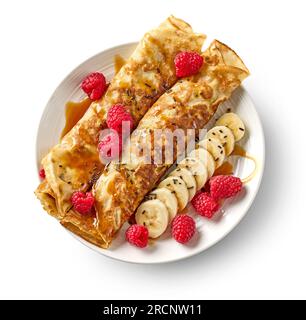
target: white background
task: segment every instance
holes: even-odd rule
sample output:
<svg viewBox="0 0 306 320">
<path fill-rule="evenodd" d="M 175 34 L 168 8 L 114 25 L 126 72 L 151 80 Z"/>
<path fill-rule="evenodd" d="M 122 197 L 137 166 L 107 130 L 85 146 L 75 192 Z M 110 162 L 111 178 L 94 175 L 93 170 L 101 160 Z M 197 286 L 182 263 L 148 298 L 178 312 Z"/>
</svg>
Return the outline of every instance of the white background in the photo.
<svg viewBox="0 0 306 320">
<path fill-rule="evenodd" d="M 0 68 L 1 112 L 0 195 L 0 298 L 67 298 L 124 299 L 183 298 L 187 299 L 286 298 L 306 298 L 305 286 L 306 282 L 306 213 L 304 201 L 306 197 L 305 152 L 306 142 L 305 67 L 306 49 L 305 38 L 306 22 L 304 1 L 172 1 L 168 0 L 140 1 L 54 1 L 11 1 L 0 1 Z M 194 29 L 225 42 L 237 50 L 253 74 L 244 84 L 253 99 L 263 123 L 266 139 L 266 167 L 260 191 L 248 214 L 237 228 L 221 242 L 206 252 L 188 260 L 170 264 L 154 266 L 133 265 L 112 260 L 99 255 L 82 245 L 61 228 L 55 220 L 44 214 L 33 193 L 37 183 L 35 159 L 35 138 L 40 117 L 47 100 L 61 80 L 77 65 L 94 54 L 112 46 L 140 39 L 145 31 L 156 26 L 171 13 L 191 23 Z"/>
</svg>

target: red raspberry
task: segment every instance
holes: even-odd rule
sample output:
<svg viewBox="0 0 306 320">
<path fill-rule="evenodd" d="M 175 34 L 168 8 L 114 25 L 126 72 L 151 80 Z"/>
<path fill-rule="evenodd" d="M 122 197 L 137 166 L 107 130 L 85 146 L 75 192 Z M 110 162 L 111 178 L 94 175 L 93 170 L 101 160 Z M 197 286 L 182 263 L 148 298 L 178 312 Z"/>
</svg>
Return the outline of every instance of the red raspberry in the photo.
<svg viewBox="0 0 306 320">
<path fill-rule="evenodd" d="M 211 218 L 214 214 L 214 213 L 218 211 L 219 207 L 219 205 L 216 201 L 216 200 L 211 197 L 208 192 L 200 192 L 190 201 L 197 212 L 197 213 L 204 217 Z"/>
<path fill-rule="evenodd" d="M 91 100 L 96 100 L 100 99 L 106 90 L 107 87 L 105 78 L 103 74 L 98 72 L 94 72 L 94 73 L 89 74 L 82 82 L 81 86 L 82 90 L 86 93 Z"/>
<path fill-rule="evenodd" d="M 121 137 L 116 131 L 112 130 L 109 134 L 105 135 L 100 142 L 99 141 L 98 148 L 99 152 L 102 159 L 101 160 L 108 162 L 111 160 L 119 157 L 121 153 L 122 149 L 122 139 Z"/>
<path fill-rule="evenodd" d="M 86 193 L 78 191 L 76 192 L 74 192 L 71 198 L 71 203 L 72 203 L 75 210 L 81 214 L 86 214 L 90 213 L 93 206 L 95 200 L 91 192 L 86 192 Z"/>
<path fill-rule="evenodd" d="M 241 191 L 243 185 L 242 184 L 241 180 L 237 177 L 236 177 L 229 175 L 219 175 L 213 177 L 209 180 L 210 192 L 212 197 L 216 199 L 227 198 L 234 196 L 239 192 Z"/>
<path fill-rule="evenodd" d="M 172 235 L 174 239 L 178 242 L 183 244 L 188 242 L 193 236 L 195 232 L 196 228 L 195 226 L 195 222 L 192 217 L 189 216 L 185 214 L 180 214 L 175 217 L 172 222 Z"/>
<path fill-rule="evenodd" d="M 39 176 L 41 179 L 45 179 L 46 175 L 45 177 L 45 171 L 43 168 L 39 170 Z"/>
<path fill-rule="evenodd" d="M 203 57 L 197 53 L 195 52 L 181 52 L 176 55 L 176 56 L 174 60 L 176 72 L 176 75 L 178 78 L 190 76 L 195 74 L 199 71 L 202 66 L 203 62 Z"/>
<path fill-rule="evenodd" d="M 147 246 L 148 242 L 148 230 L 145 226 L 134 224 L 127 229 L 126 234 L 126 240 L 130 243 L 138 247 L 143 248 Z"/>
<path fill-rule="evenodd" d="M 123 121 L 128 122 L 131 131 L 133 129 L 134 123 L 132 116 L 128 113 L 126 109 L 123 105 L 120 104 L 116 104 L 111 107 L 108 112 L 107 117 L 107 124 L 108 128 L 113 129 L 119 133 L 121 134 L 122 133 L 122 129 Z"/>
</svg>

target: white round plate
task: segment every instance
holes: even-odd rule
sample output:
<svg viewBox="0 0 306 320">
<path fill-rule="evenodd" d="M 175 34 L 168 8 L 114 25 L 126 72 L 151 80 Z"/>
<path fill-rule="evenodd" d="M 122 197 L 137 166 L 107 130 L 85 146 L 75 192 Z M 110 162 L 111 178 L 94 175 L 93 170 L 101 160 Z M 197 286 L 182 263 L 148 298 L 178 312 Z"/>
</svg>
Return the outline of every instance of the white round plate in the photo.
<svg viewBox="0 0 306 320">
<path fill-rule="evenodd" d="M 197 216 L 190 205 L 186 210 L 195 218 L 197 226 L 197 233 L 187 245 L 181 245 L 171 238 L 169 229 L 160 239 L 151 242 L 147 249 L 140 249 L 132 246 L 126 242 L 124 236 L 127 225 L 122 228 L 110 249 L 106 250 L 97 247 L 72 234 L 85 245 L 106 256 L 123 261 L 137 263 L 149 264 L 170 262 L 187 258 L 204 251 L 222 239 L 238 224 L 248 211 L 259 189 L 264 167 L 265 149 L 263 129 L 254 105 L 245 89 L 242 87 L 237 89 L 229 100 L 220 106 L 214 118 L 207 127 L 212 126 L 216 118 L 223 114 L 227 108 L 230 108 L 240 116 L 245 124 L 247 131 L 246 135 L 240 143 L 246 151 L 257 159 L 258 164 L 256 176 L 247 184 L 244 190 L 239 196 L 225 202 L 221 210 L 214 219 L 210 220 Z M 79 101 L 85 97 L 79 87 L 82 80 L 88 73 L 95 71 L 102 71 L 109 81 L 114 76 L 114 64 L 113 57 L 118 54 L 125 58 L 129 57 L 137 44 L 131 43 L 112 48 L 102 52 L 87 60 L 69 74 L 58 87 L 51 97 L 42 115 L 37 136 L 37 168 L 39 168 L 41 159 L 54 144 L 58 143 L 61 131 L 65 122 L 65 102 L 70 101 Z M 247 176 L 253 169 L 253 162 L 247 159 L 234 157 L 235 170 L 234 174 L 242 178 Z"/>
</svg>

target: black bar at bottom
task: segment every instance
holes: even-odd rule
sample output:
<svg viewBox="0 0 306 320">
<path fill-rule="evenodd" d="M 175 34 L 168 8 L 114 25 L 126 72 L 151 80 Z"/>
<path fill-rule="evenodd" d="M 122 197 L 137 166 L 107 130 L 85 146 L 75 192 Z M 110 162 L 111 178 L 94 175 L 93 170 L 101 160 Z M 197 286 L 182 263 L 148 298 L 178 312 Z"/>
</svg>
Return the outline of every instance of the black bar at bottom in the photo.
<svg viewBox="0 0 306 320">
<path fill-rule="evenodd" d="M 222 316 L 246 319 L 255 317 L 261 319 L 270 315 L 274 317 L 279 316 L 284 317 L 288 316 L 288 319 L 292 319 L 295 313 L 300 316 L 304 314 L 304 301 L 217 301 L 213 300 L 205 301 L 198 300 L 156 301 L 145 300 L 139 301 L 125 301 L 121 300 L 113 301 L 92 301 L 88 300 L 84 301 L 55 301 L 57 300 L 50 301 L 43 300 L 39 301 L 1 301 L 0 307 L 3 314 L 9 314 L 11 319 L 19 318 L 42 319 L 45 317 L 50 317 L 55 319 L 67 317 L 67 319 L 80 318 L 86 320 L 123 319 L 213 319 Z"/>
</svg>

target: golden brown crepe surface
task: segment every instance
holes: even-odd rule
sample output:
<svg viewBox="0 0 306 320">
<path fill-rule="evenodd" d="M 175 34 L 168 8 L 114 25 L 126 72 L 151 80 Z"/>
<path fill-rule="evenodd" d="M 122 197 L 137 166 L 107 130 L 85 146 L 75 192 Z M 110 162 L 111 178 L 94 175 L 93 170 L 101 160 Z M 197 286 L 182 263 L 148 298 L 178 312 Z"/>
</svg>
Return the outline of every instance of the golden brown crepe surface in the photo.
<svg viewBox="0 0 306 320">
<path fill-rule="evenodd" d="M 93 102 L 83 117 L 77 124 L 42 160 L 42 165 L 45 170 L 46 178 L 37 189 L 35 193 L 40 200 L 45 210 L 58 219 L 63 219 L 71 209 L 71 196 L 74 191 L 88 191 L 103 171 L 104 166 L 99 159 L 97 147 L 99 132 L 106 127 L 106 117 L 108 109 L 115 104 L 122 104 L 127 106 L 134 119 L 136 125 L 153 103 L 168 89 L 177 81 L 173 63 L 175 55 L 180 51 L 200 51 L 204 40 L 206 36 L 194 33 L 189 25 L 181 20 L 171 16 L 157 28 L 145 34 L 135 51 L 111 82 L 105 96 L 99 101 Z M 83 223 L 82 218 L 78 213 L 74 213 L 73 222 Z M 64 223 L 69 223 L 70 215 L 68 215 Z"/>
<path fill-rule="evenodd" d="M 131 136 L 131 147 L 136 146 L 140 138 L 146 135 L 152 141 L 153 130 L 158 128 L 174 130 L 178 128 L 185 129 L 202 129 L 215 112 L 219 104 L 227 99 L 231 94 L 250 73 L 236 53 L 220 42 L 214 41 L 203 55 L 205 62 L 199 74 L 193 77 L 181 80 L 162 96 L 158 100 L 150 109 L 140 122 L 137 129 Z M 164 164 L 161 165 L 138 163 L 136 158 L 136 164 L 118 164 L 113 162 L 106 168 L 94 187 L 94 193 L 96 201 L 97 221 L 97 228 L 103 241 L 102 247 L 108 247 L 116 233 L 134 212 L 147 193 L 154 188 L 169 166 Z M 174 154 L 177 151 L 174 144 Z M 151 155 L 153 159 L 153 148 Z"/>
</svg>

